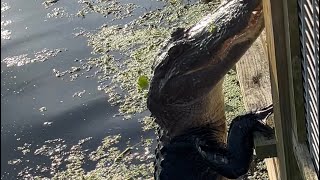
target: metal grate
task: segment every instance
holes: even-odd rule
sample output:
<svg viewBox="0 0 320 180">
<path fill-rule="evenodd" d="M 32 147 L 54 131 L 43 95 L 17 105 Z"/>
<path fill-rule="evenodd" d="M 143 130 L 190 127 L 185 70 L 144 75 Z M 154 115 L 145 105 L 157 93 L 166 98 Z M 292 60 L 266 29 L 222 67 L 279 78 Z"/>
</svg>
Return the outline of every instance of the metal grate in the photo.
<svg viewBox="0 0 320 180">
<path fill-rule="evenodd" d="M 300 36 L 301 50 L 303 61 L 303 77 L 304 95 L 304 99 L 306 114 L 306 118 L 308 138 L 308 143 L 310 152 L 313 159 L 316 171 L 319 177 L 319 0 L 298 0 L 299 4 L 299 22 Z"/>
</svg>

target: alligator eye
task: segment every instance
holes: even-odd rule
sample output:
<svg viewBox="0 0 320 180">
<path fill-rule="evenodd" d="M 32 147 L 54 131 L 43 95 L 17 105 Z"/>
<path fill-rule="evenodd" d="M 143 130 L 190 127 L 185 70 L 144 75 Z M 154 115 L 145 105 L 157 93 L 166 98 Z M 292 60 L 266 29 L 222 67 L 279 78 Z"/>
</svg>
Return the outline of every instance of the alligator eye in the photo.
<svg viewBox="0 0 320 180">
<path fill-rule="evenodd" d="M 187 42 L 183 41 L 180 42 L 175 44 L 168 50 L 168 54 L 170 57 L 174 57 L 175 58 L 179 56 L 185 52 L 185 50 L 189 48 L 190 46 Z"/>
<path fill-rule="evenodd" d="M 183 50 L 183 46 L 181 44 L 177 44 L 179 45 L 176 45 L 170 48 L 168 52 L 169 56 L 173 57 L 177 57 L 182 54 Z"/>
</svg>

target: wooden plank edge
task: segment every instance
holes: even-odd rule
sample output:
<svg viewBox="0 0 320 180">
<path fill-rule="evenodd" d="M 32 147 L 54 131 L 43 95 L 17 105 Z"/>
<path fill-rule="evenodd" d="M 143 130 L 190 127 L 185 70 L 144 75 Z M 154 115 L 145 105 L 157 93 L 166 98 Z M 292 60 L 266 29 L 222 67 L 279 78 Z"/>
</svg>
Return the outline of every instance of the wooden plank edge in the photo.
<svg viewBox="0 0 320 180">
<path fill-rule="evenodd" d="M 312 159 L 306 143 L 300 143 L 294 134 L 296 133 L 294 131 L 293 134 L 292 138 L 294 149 L 294 154 L 299 168 L 301 173 L 304 180 L 314 180 L 319 179 L 316 173 L 316 171 L 313 164 Z"/>
<path fill-rule="evenodd" d="M 265 159 L 264 160 L 264 161 L 266 165 L 268 173 L 269 179 L 272 180 L 281 180 L 279 169 L 279 165 L 278 158 L 267 158 Z"/>
<path fill-rule="evenodd" d="M 270 180 L 281 180 L 279 166 L 279 161 L 277 157 L 275 157 L 277 154 L 277 152 L 273 153 L 272 152 L 270 156 L 275 156 L 272 158 L 266 158 L 269 156 L 265 155 L 264 163 L 266 164 L 266 168 L 268 173 L 268 176 Z M 267 44 L 266 39 L 266 35 L 264 31 L 257 40 L 263 45 L 263 53 L 265 57 L 263 58 L 262 59 L 269 63 L 267 58 L 268 52 Z M 274 142 L 270 143 L 275 145 L 270 149 L 272 149 L 276 151 L 276 139 L 274 138 L 271 140 Z M 245 93 L 243 92 L 243 88 L 245 88 L 241 82 L 239 81 L 243 96 L 245 96 Z M 244 104 L 245 102 L 247 106 L 251 106 L 245 101 L 245 97 L 244 100 Z M 237 67 L 235 68 L 240 68 L 238 65 L 242 63 L 237 63 Z M 269 69 L 270 70 L 268 65 L 268 67 L 267 70 L 270 75 Z M 268 101 L 263 103 L 271 103 L 267 100 Z M 239 80 L 239 75 L 237 70 L 238 78 Z M 258 155 L 260 153 L 259 149 L 258 151 Z M 271 98 L 270 96 L 270 101 L 272 101 Z M 261 141 L 264 142 L 265 142 L 265 140 Z M 271 97 L 271 93 L 270 91 L 270 95 Z M 263 155 L 260 156 L 263 157 Z M 245 58 L 247 57 L 242 57 Z"/>
<path fill-rule="evenodd" d="M 256 156 L 260 159 L 270 158 L 275 157 L 277 156 L 276 141 L 274 134 L 270 137 L 266 137 L 260 133 L 259 132 L 255 132 L 257 133 L 254 133 L 254 146 L 256 154 Z"/>
</svg>

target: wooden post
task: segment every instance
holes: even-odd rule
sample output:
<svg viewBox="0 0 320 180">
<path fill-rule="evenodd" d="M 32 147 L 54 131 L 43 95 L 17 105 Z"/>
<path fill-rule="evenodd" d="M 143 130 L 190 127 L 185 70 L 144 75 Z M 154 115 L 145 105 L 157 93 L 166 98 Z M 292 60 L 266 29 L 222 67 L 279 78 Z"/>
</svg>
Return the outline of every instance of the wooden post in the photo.
<svg viewBox="0 0 320 180">
<path fill-rule="evenodd" d="M 270 67 L 270 73 L 272 92 L 274 107 L 274 114 L 276 131 L 277 147 L 277 153 L 279 160 L 279 164 L 281 180 L 300 180 L 301 178 L 297 164 L 293 153 L 292 134 L 292 118 L 291 103 L 293 103 L 290 98 L 290 90 L 287 54 L 286 41 L 286 37 L 283 6 L 283 1 L 273 0 L 263 0 L 266 30 L 268 49 L 268 56 Z"/>
<path fill-rule="evenodd" d="M 263 0 L 266 31 L 266 38 L 262 35 L 253 45 L 243 57 L 237 65 L 237 69 L 238 77 L 247 110 L 267 105 L 272 100 L 274 107 L 274 124 L 276 131 L 274 141 L 264 139 L 258 136 L 255 137 L 255 146 L 257 154 L 263 158 L 277 156 L 277 158 L 269 158 L 265 160 L 268 170 L 270 180 L 315 180 L 317 178 L 306 143 L 306 129 L 304 113 L 301 65 L 299 38 L 298 16 L 297 11 L 297 1 L 291 1 L 285 0 L 281 1 L 275 0 Z M 265 59 L 269 59 L 269 73 L 267 69 Z M 267 51 L 263 54 L 261 50 L 267 44 Z M 276 142 L 276 153 L 273 152 L 274 149 L 273 142 Z M 270 82 L 266 80 L 270 74 L 271 86 L 270 91 Z"/>
<path fill-rule="evenodd" d="M 237 64 L 236 66 L 238 79 L 243 97 L 244 104 L 247 111 L 258 108 L 266 106 L 272 103 L 272 98 L 270 80 L 269 65 L 267 57 L 267 50 L 265 32 L 263 32 L 259 38 L 255 41 L 249 50 L 248 50 Z M 274 156 L 277 156 L 276 142 L 275 138 L 273 139 L 267 139 L 257 133 L 256 132 L 254 141 L 256 153 L 257 157 L 262 159 L 266 158 L 264 161 L 267 167 L 269 178 L 271 180 L 280 180 L 280 176 L 278 159 Z M 269 122 L 268 125 L 274 126 L 273 122 Z"/>
<path fill-rule="evenodd" d="M 288 66 L 289 85 L 288 89 L 290 90 L 290 98 L 293 103 L 291 103 L 292 120 L 292 124 L 294 132 L 295 137 L 297 138 L 298 142 L 305 142 L 307 138 L 304 106 L 303 96 L 303 92 L 302 61 L 300 50 L 299 28 L 298 17 L 298 0 L 293 0 L 289 1 L 287 0 L 283 0 L 283 5 L 284 19 L 285 37 Z"/>
<path fill-rule="evenodd" d="M 251 111 L 251 110 L 264 107 L 268 105 L 272 104 L 271 86 L 270 84 L 269 67 L 267 57 L 265 41 L 265 32 L 263 32 L 260 37 L 256 40 L 250 48 L 236 65 L 237 73 L 241 91 L 243 96 L 244 105 L 247 111 Z M 256 133 L 254 141 L 255 141 L 255 148 L 257 156 L 262 159 L 276 156 L 276 145 L 275 138 L 269 138 L 263 137 L 260 133 Z M 272 120 L 270 120 L 269 125 L 274 126 Z"/>
<path fill-rule="evenodd" d="M 286 41 L 288 72 L 289 82 L 288 80 L 289 85 L 288 89 L 290 94 L 291 105 L 290 110 L 291 108 L 292 128 L 293 126 L 292 135 L 292 140 L 295 158 L 301 174 L 302 178 L 306 180 L 310 180 L 317 179 L 317 175 L 311 159 L 311 156 L 306 143 L 307 139 L 306 126 L 305 111 L 303 98 L 302 63 L 302 58 L 300 52 L 300 47 L 298 15 L 298 1 L 293 1 L 283 0 L 284 19 L 285 25 L 284 23 L 286 38 L 285 36 Z"/>
</svg>

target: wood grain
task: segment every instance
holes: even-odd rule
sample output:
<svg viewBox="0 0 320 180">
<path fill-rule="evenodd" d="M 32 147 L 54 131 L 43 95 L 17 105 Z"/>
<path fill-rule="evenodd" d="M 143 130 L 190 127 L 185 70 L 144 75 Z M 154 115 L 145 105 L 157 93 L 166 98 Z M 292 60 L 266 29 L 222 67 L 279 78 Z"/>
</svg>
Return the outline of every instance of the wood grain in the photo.
<svg viewBox="0 0 320 180">
<path fill-rule="evenodd" d="M 255 109 L 266 106 L 272 103 L 272 99 L 270 77 L 269 66 L 267 57 L 267 53 L 266 34 L 264 30 L 262 33 L 240 60 L 236 65 L 237 74 L 241 90 L 243 97 L 244 105 L 247 111 Z M 276 139 L 268 139 L 257 133 L 255 135 L 255 145 L 256 153 L 258 158 L 266 158 L 264 162 L 265 162 L 267 167 L 268 173 L 270 180 L 280 180 L 279 164 L 278 160 L 275 156 L 276 156 Z M 273 120 L 269 120 L 267 125 L 274 126 Z M 275 157 L 273 158 L 267 158 L 268 157 Z"/>
</svg>

